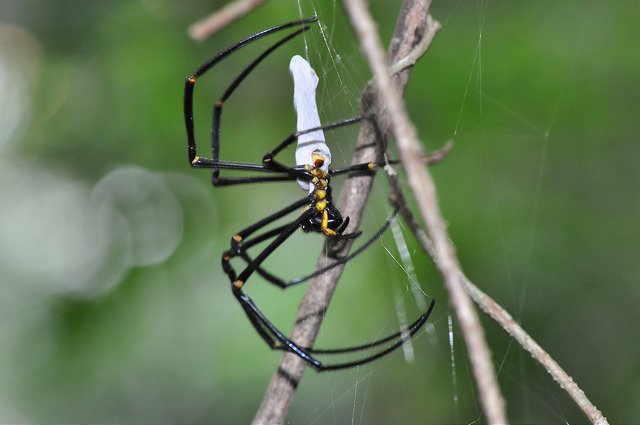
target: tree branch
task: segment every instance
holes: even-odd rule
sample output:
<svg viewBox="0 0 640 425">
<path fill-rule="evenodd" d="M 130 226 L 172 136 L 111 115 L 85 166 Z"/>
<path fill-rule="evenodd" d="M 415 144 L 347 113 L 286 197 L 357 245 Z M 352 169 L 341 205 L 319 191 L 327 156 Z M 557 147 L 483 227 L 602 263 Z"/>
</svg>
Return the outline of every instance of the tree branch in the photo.
<svg viewBox="0 0 640 425">
<path fill-rule="evenodd" d="M 449 242 L 446 226 L 439 209 L 436 194 L 435 185 L 429 173 L 419 159 L 424 155 L 414 127 L 409 119 L 400 95 L 393 85 L 389 69 L 384 60 L 383 51 L 375 25 L 363 0 L 343 0 L 352 25 L 355 29 L 372 72 L 380 95 L 385 101 L 392 132 L 395 138 L 403 165 L 407 173 L 409 185 L 415 198 L 433 244 L 434 260 L 444 280 L 445 286 L 449 294 L 451 304 L 459 323 L 486 418 L 489 423 L 507 423 L 504 402 L 496 378 L 495 370 L 478 316 L 463 286 L 462 273 L 453 247 Z"/>
<path fill-rule="evenodd" d="M 316 337 L 338 280 L 344 267 L 339 265 L 320 275 L 311 282 L 300 305 L 291 339 L 302 346 L 313 346 Z M 295 390 L 304 370 L 304 362 L 298 357 L 289 353 L 284 353 L 280 364 L 273 376 L 260 407 L 253 420 L 253 424 L 279 424 L 284 422 L 295 394 Z M 405 0 L 401 9 L 389 51 L 389 63 L 395 63 L 411 54 L 416 46 L 424 51 L 428 45 L 419 42 L 426 37 L 432 38 L 439 27 L 438 23 L 426 17 L 431 0 Z M 337 205 L 342 214 L 350 217 L 352 229 L 357 229 L 373 183 L 373 176 L 358 176 L 346 180 Z M 384 151 L 375 126 L 370 122 L 365 122 L 362 127 L 351 164 L 356 164 L 378 160 Z M 352 244 L 348 242 L 337 248 L 328 241 L 316 264 L 316 270 L 335 261 L 334 257 L 347 254 Z M 366 90 L 363 96 L 362 104 L 378 116 L 384 116 L 383 107 L 371 90 Z M 395 83 L 401 91 L 408 81 L 410 64 L 394 76 Z"/>
<path fill-rule="evenodd" d="M 592 404 L 585 394 L 573 380 L 541 346 L 514 320 L 510 314 L 493 299 L 482 291 L 469 280 L 466 276 L 462 275 L 465 290 L 478 306 L 496 322 L 537 361 L 543 366 L 552 377 L 570 396 L 593 424 L 604 425 L 609 423 L 597 407 Z M 385 170 L 389 179 L 391 188 L 391 203 L 398 208 L 401 215 L 423 250 L 433 257 L 434 253 L 433 245 L 426 234 L 420 226 L 407 204 L 399 178 L 392 166 L 386 166 Z"/>
<path fill-rule="evenodd" d="M 466 276 L 461 275 L 466 291 L 476 303 L 514 339 L 527 351 L 531 354 L 534 359 L 544 366 L 547 371 L 552 377 L 570 396 L 593 424 L 602 425 L 608 424 L 607 420 L 600 411 L 590 401 L 582 390 L 573 380 L 543 348 L 529 335 L 522 328 L 505 309 L 471 282 Z"/>
<path fill-rule="evenodd" d="M 203 41 L 222 29 L 244 16 L 262 4 L 267 0 L 235 0 L 207 17 L 191 25 L 188 30 L 189 36 L 196 41 Z"/>
</svg>

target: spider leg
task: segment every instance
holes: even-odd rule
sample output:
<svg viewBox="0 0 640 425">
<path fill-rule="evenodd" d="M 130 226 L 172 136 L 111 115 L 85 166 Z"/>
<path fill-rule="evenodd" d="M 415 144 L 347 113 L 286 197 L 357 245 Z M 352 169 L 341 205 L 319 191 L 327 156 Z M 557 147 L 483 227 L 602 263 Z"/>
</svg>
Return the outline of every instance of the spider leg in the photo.
<svg viewBox="0 0 640 425">
<path fill-rule="evenodd" d="M 384 356 L 392 352 L 397 349 L 408 339 L 414 336 L 417 332 L 427 321 L 435 305 L 435 299 L 432 299 L 427 311 L 423 314 L 414 322 L 406 328 L 384 338 L 369 343 L 351 347 L 335 349 L 302 349 L 309 354 L 338 354 L 349 353 L 367 350 L 393 340 L 398 339 L 393 344 L 376 353 L 355 361 L 325 365 L 321 364 L 315 368 L 319 371 L 324 371 L 344 369 L 362 365 L 371 362 Z"/>
<path fill-rule="evenodd" d="M 313 194 L 310 194 L 286 207 L 264 218 L 240 231 L 232 238 L 232 248 L 240 242 L 259 229 L 305 205 L 310 204 L 315 199 Z"/>
<path fill-rule="evenodd" d="M 301 171 L 290 168 L 279 172 L 286 172 L 287 177 L 276 178 L 272 177 L 233 178 L 219 179 L 220 168 L 249 169 L 257 171 L 271 171 L 259 164 L 233 163 L 219 161 L 220 121 L 223 104 L 254 68 L 265 58 L 276 49 L 290 40 L 311 28 L 309 24 L 317 21 L 317 16 L 307 18 L 270 28 L 248 37 L 213 56 L 185 80 L 184 101 L 184 114 L 187 131 L 188 153 L 189 161 L 192 167 L 213 168 L 212 179 L 214 186 L 268 181 L 289 180 L 297 178 L 304 178 Z M 212 160 L 197 155 L 194 127 L 193 106 L 193 92 L 196 81 L 214 66 L 234 52 L 248 44 L 272 33 L 296 26 L 303 27 L 284 37 L 271 46 L 240 73 L 227 88 L 220 99 L 215 104 L 213 115 L 212 136 Z"/>
<path fill-rule="evenodd" d="M 234 248 L 235 251 L 229 250 L 223 254 L 223 268 L 231 280 L 235 280 L 235 273 L 228 263 L 233 258 L 237 256 L 241 257 L 248 265 L 254 261 L 247 252 L 251 247 L 275 236 L 282 232 L 288 225 L 284 225 L 270 230 L 260 235 L 250 239 L 245 240 L 242 244 Z M 274 275 L 260 266 L 259 266 L 254 270 L 268 282 L 277 286 L 285 290 L 290 284 L 282 279 Z M 294 282 L 296 284 L 302 282 Z"/>
<path fill-rule="evenodd" d="M 321 130 L 327 130 L 355 124 L 364 120 L 373 118 L 373 114 L 363 114 L 358 116 L 333 122 L 324 124 L 320 126 L 307 129 L 291 133 L 288 137 L 284 139 L 281 143 L 272 150 L 266 153 L 263 158 L 263 164 L 271 164 L 270 167 L 275 170 L 279 170 L 284 166 L 280 163 L 275 161 L 273 158 L 290 145 L 298 140 L 299 136 Z"/>
<path fill-rule="evenodd" d="M 240 288 L 233 286 L 233 292 L 251 322 L 264 341 L 273 349 L 286 350 L 300 357 L 318 372 L 343 369 L 362 365 L 373 361 L 386 355 L 399 348 L 405 342 L 405 336 L 411 338 L 426 322 L 432 311 L 435 304 L 435 299 L 431 302 L 427 311 L 405 329 L 383 338 L 369 343 L 351 347 L 335 349 L 311 349 L 300 346 L 287 337 L 267 319 L 254 302 Z M 397 339 L 393 344 L 376 353 L 357 360 L 342 363 L 324 364 L 315 358 L 312 354 L 342 354 L 368 350 L 388 342 Z"/>
<path fill-rule="evenodd" d="M 350 221 L 350 217 L 348 216 L 346 217 L 345 217 L 341 225 L 335 230 L 337 234 L 342 234 L 348 225 Z"/>
<path fill-rule="evenodd" d="M 258 255 L 255 259 L 248 264 L 233 283 L 236 286 L 242 286 L 261 263 L 277 248 L 299 228 L 301 227 L 302 223 L 310 219 L 316 213 L 313 209 L 308 209 L 293 222 L 288 226 L 262 251 Z"/>
<path fill-rule="evenodd" d="M 218 159 L 219 155 L 220 125 L 223 105 L 226 101 L 246 78 L 250 72 L 268 56 L 279 47 L 298 35 L 306 31 L 310 27 L 306 26 L 286 36 L 271 46 L 261 54 L 242 71 L 232 82 L 225 91 L 222 96 L 215 104 L 213 114 L 212 141 L 212 156 L 214 161 Z M 305 178 L 303 172 L 290 167 L 281 166 L 276 171 L 284 172 L 296 178 Z M 212 183 L 216 186 L 221 179 L 225 185 L 235 180 L 229 178 L 219 179 L 219 169 L 214 168 L 212 178 Z"/>
<path fill-rule="evenodd" d="M 350 173 L 350 176 L 370 175 L 376 173 L 381 168 L 388 164 L 393 165 L 402 163 L 397 159 L 385 159 L 379 162 L 372 162 L 353 165 L 344 168 L 336 169 L 329 169 L 329 174 L 333 176 Z M 425 164 L 430 166 L 438 163 L 447 157 L 452 147 L 452 142 L 448 141 L 444 147 L 438 150 L 426 153 L 422 158 L 422 160 Z"/>
<path fill-rule="evenodd" d="M 329 175 L 334 176 L 345 174 L 349 174 L 354 176 L 365 175 L 371 175 L 376 173 L 382 167 L 384 167 L 388 163 L 394 164 L 398 161 L 382 161 L 378 162 L 371 162 L 358 164 L 338 169 L 329 169 Z"/>
<path fill-rule="evenodd" d="M 305 282 L 339 265 L 344 264 L 363 252 L 377 240 L 388 228 L 391 222 L 395 217 L 398 211 L 397 207 L 385 221 L 381 228 L 359 247 L 348 255 L 336 259 L 336 261 L 307 275 L 293 279 L 287 281 L 276 276 L 261 267 L 256 267 L 255 271 L 269 282 L 283 289 Z M 275 236 L 282 228 L 273 229 L 273 230 L 257 237 L 243 242 L 241 252 L 235 252 L 232 256 L 240 256 L 248 264 L 255 261 L 246 252 L 250 247 L 271 237 Z M 230 252 L 223 254 L 223 268 L 225 264 L 225 255 L 229 256 Z"/>
<path fill-rule="evenodd" d="M 232 281 L 232 292 L 242 307 L 250 321 L 258 333 L 269 346 L 274 349 L 283 349 L 294 353 L 315 367 L 320 366 L 320 363 L 311 356 L 303 349 L 292 342 L 269 321 L 250 298 L 242 290 L 243 285 L 251 275 L 270 254 L 294 233 L 298 229 L 299 229 L 304 221 L 309 219 L 316 212 L 310 208 L 294 221 L 288 225 L 278 228 L 279 232 L 276 237 L 254 260 L 249 262 L 245 268 L 236 279 Z M 265 234 L 273 236 L 274 231 L 270 231 Z M 257 238 L 263 238 L 262 235 Z"/>
<path fill-rule="evenodd" d="M 242 243 L 236 244 L 229 250 L 223 253 L 222 262 L 223 269 L 232 281 L 236 280 L 235 272 L 229 263 L 233 258 L 238 256 L 241 258 L 248 264 L 252 263 L 254 260 L 250 258 L 246 251 L 255 245 L 278 235 L 287 229 L 286 228 L 291 224 L 288 223 L 265 232 L 253 238 L 244 240 Z M 262 268 L 260 265 L 254 270 L 256 272 L 268 281 L 284 289 L 284 287 L 281 280 Z"/>
<path fill-rule="evenodd" d="M 363 231 L 359 230 L 358 231 L 350 233 L 344 234 L 336 234 L 333 238 L 333 239 L 340 240 L 347 240 L 354 239 L 360 236 L 361 236 L 362 232 Z"/>
<path fill-rule="evenodd" d="M 288 225 L 264 233 L 248 243 L 254 244 L 277 235 L 276 239 L 271 242 L 256 258 L 249 262 L 240 275 L 236 279 L 235 272 L 229 263 L 232 258 L 241 254 L 244 250 L 245 239 L 258 230 L 276 220 L 313 201 L 315 195 L 311 194 L 243 229 L 237 233 L 231 238 L 230 245 L 230 249 L 223 254 L 222 259 L 222 264 L 223 268 L 235 285 L 242 286 L 247 279 L 264 260 L 296 230 L 301 227 L 302 223 L 310 219 L 317 212 L 310 208 L 305 210 L 297 219 Z M 275 230 L 279 230 L 278 234 Z"/>
<path fill-rule="evenodd" d="M 364 251 L 376 241 L 388 228 L 391 222 L 395 217 L 399 209 L 396 207 L 385 221 L 385 222 L 378 231 L 374 234 L 365 242 L 355 250 L 343 257 L 336 259 L 336 261 L 324 267 L 320 268 L 308 275 L 291 280 L 285 283 L 286 286 L 292 286 L 306 281 L 324 273 L 329 270 L 341 264 L 345 264 L 346 263 Z"/>
<path fill-rule="evenodd" d="M 329 168 L 329 175 L 334 176 L 348 174 L 352 177 L 356 176 L 377 174 L 378 170 L 388 164 L 394 165 L 402 163 L 397 159 L 389 159 L 378 162 L 371 162 L 352 165 L 344 168 L 333 169 Z M 278 151 L 295 141 L 299 135 L 321 129 L 334 128 L 338 126 L 334 124 L 351 124 L 371 117 L 368 115 L 363 115 L 349 119 L 329 124 L 323 126 L 292 134 L 280 145 L 285 144 Z M 446 145 L 443 149 L 425 154 L 423 161 L 428 165 L 432 165 L 437 163 L 449 154 L 450 146 Z M 269 178 L 262 177 L 239 179 L 236 180 L 247 180 L 246 183 L 269 181 L 294 180 L 293 176 L 287 175 L 285 176 L 276 176 Z M 276 149 L 266 155 L 275 155 Z M 274 167 L 271 171 L 280 171 Z"/>
<path fill-rule="evenodd" d="M 222 256 L 222 268 L 228 276 L 231 281 L 236 281 L 236 276 L 235 271 L 230 264 L 231 260 L 236 257 L 239 256 L 245 260 L 248 265 L 253 260 L 247 256 L 246 251 L 248 249 L 252 246 L 263 241 L 271 238 L 279 234 L 286 229 L 289 224 L 287 224 L 268 231 L 257 237 L 243 241 L 241 244 L 235 244 L 235 241 L 231 243 L 234 244 L 229 250 L 224 252 Z M 265 272 L 261 267 L 257 267 L 255 271 L 268 280 L 270 279 L 264 275 L 269 273 Z"/>
<path fill-rule="evenodd" d="M 230 259 L 236 256 L 239 256 L 248 264 L 254 261 L 247 253 L 247 250 L 257 244 L 276 236 L 286 229 L 289 224 L 286 224 L 270 230 L 260 235 L 250 239 L 246 239 L 242 244 L 236 247 L 234 251 L 229 250 L 223 254 L 223 268 L 232 281 L 236 279 L 234 274 L 230 274 L 230 270 L 233 273 L 233 269 L 230 267 L 229 262 L 224 260 L 226 258 Z M 266 280 L 271 283 L 284 289 L 286 288 L 283 281 L 262 268 L 260 265 L 254 270 Z"/>
<path fill-rule="evenodd" d="M 320 354 L 340 354 L 365 350 L 373 347 L 378 346 L 403 336 L 405 332 L 409 331 L 409 336 L 413 336 L 418 329 L 424 324 L 430 315 L 435 305 L 435 299 L 432 299 L 426 312 L 424 313 L 415 321 L 406 328 L 388 336 L 371 342 L 355 346 L 343 348 L 331 349 L 317 349 L 304 347 L 309 353 Z"/>
<path fill-rule="evenodd" d="M 264 341 L 273 349 L 287 350 L 300 357 L 317 371 L 324 371 L 348 368 L 368 363 L 381 357 L 399 348 L 407 337 L 412 337 L 426 322 L 434 306 L 433 300 L 429 309 L 407 328 L 386 337 L 364 344 L 351 347 L 332 349 L 313 349 L 302 347 L 292 341 L 268 320 L 249 296 L 242 291 L 244 284 L 255 271 L 283 289 L 294 284 L 300 283 L 308 279 L 300 279 L 290 282 L 285 282 L 261 268 L 262 262 L 270 255 L 315 213 L 312 209 L 307 210 L 299 217 L 291 223 L 276 227 L 250 239 L 245 238 L 274 220 L 289 213 L 310 200 L 309 196 L 273 214 L 240 232 L 236 236 L 243 235 L 240 239 L 232 238 L 232 248 L 223 255 L 223 266 L 232 283 L 232 292 L 242 307 L 250 322 Z M 371 349 L 386 343 L 396 340 L 393 344 L 373 354 L 354 361 L 325 365 L 314 357 L 313 354 L 338 354 L 353 353 Z M 315 275 L 348 261 L 371 245 L 387 228 L 396 210 L 379 231 L 361 247 L 350 255 L 318 271 Z M 247 255 L 246 250 L 259 243 L 275 237 L 275 239 L 253 259 Z M 246 262 L 246 267 L 237 277 L 235 272 L 229 263 L 230 258 L 240 255 Z"/>
<path fill-rule="evenodd" d="M 273 349 L 285 350 L 293 353 L 318 370 L 321 370 L 322 366 L 321 362 L 316 359 L 304 349 L 291 341 L 268 320 L 251 299 L 239 289 L 234 288 L 234 294 L 242 306 L 245 312 L 258 332 L 269 346 Z"/>
<path fill-rule="evenodd" d="M 223 253 L 221 261 L 223 269 L 233 283 L 237 278 L 235 271 L 230 264 L 231 259 L 243 253 L 245 244 L 254 245 L 285 231 L 289 225 L 282 226 L 267 232 L 251 240 L 246 240 L 246 238 L 263 227 L 303 206 L 308 204 L 314 199 L 313 195 L 309 195 L 274 213 L 273 213 L 240 231 L 231 238 L 230 245 L 230 249 Z M 298 218 L 295 223 L 302 218 Z M 305 216 L 304 213 L 301 217 Z"/>
</svg>

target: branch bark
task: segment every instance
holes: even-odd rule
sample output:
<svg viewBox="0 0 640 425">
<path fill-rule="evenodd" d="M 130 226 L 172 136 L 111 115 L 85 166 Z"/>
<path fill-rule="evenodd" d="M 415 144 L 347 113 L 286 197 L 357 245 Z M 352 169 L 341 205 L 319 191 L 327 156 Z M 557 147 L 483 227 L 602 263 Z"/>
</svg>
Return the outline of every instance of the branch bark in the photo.
<svg viewBox="0 0 640 425">
<path fill-rule="evenodd" d="M 260 406 L 253 421 L 254 424 L 280 424 L 284 422 L 305 367 L 304 362 L 298 357 L 289 353 L 284 353 L 279 366 L 273 376 Z M 310 284 L 300 305 L 291 339 L 302 346 L 313 346 L 322 321 L 343 268 L 339 265 L 314 279 Z M 432 39 L 439 26 L 437 22 L 427 18 L 431 0 L 406 0 L 402 5 L 389 51 L 389 65 L 411 55 L 416 46 L 425 51 L 429 43 L 420 44 L 425 37 Z M 360 176 L 347 179 L 341 192 L 337 205 L 342 214 L 351 218 L 351 229 L 357 229 L 373 183 L 373 176 Z M 364 122 L 356 144 L 356 149 L 351 163 L 356 164 L 378 160 L 383 152 L 383 147 L 378 138 L 377 130 L 371 122 Z M 316 264 L 316 270 L 334 262 L 334 256 L 346 255 L 351 247 L 350 242 L 337 249 L 328 241 Z M 378 116 L 384 116 L 383 106 L 371 90 L 366 90 L 361 102 Z M 411 66 L 409 64 L 394 76 L 394 81 L 401 92 L 407 83 Z"/>
<path fill-rule="evenodd" d="M 244 16 L 262 4 L 267 0 L 235 0 L 207 17 L 191 25 L 188 30 L 189 36 L 196 41 L 203 41 L 222 29 Z"/>
</svg>

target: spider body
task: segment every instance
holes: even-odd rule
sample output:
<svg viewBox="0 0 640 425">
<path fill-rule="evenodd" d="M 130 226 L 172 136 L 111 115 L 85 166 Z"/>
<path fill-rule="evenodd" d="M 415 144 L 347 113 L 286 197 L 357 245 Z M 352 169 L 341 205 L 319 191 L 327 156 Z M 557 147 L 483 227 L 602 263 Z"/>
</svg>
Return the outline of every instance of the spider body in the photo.
<svg viewBox="0 0 640 425">
<path fill-rule="evenodd" d="M 332 200 L 332 190 L 330 184 L 330 175 L 319 167 L 309 167 L 308 173 L 313 177 L 311 181 L 312 189 L 312 193 L 314 197 L 312 204 L 306 208 L 315 209 L 316 214 L 312 215 L 307 221 L 301 224 L 301 229 L 305 232 L 315 232 L 322 233 L 330 237 L 342 237 L 342 234 L 349 222 L 348 217 L 345 221 Z"/>
<path fill-rule="evenodd" d="M 187 132 L 187 147 L 189 163 L 192 167 L 212 169 L 212 185 L 220 186 L 266 182 L 298 181 L 299 187 L 308 192 L 306 196 L 239 231 L 231 238 L 229 248 L 222 254 L 221 265 L 230 282 L 233 294 L 258 334 L 271 348 L 289 351 L 298 356 L 318 371 L 342 369 L 365 364 L 396 350 L 406 338 L 414 335 L 428 319 L 434 305 L 433 301 L 426 312 L 405 329 L 370 343 L 339 349 L 316 349 L 300 346 L 286 336 L 270 322 L 243 289 L 249 278 L 255 273 L 267 281 L 283 289 L 299 284 L 350 260 L 365 250 L 383 234 L 396 214 L 395 210 L 381 228 L 349 255 L 337 259 L 332 263 L 308 275 L 286 281 L 263 268 L 262 263 L 296 231 L 321 233 L 332 239 L 355 239 L 363 233 L 359 230 L 345 234 L 350 221 L 348 217 L 344 217 L 333 203 L 331 181 L 332 176 L 347 174 L 353 175 L 372 174 L 385 162 L 357 164 L 338 170 L 329 168 L 332 154 L 325 142 L 323 131 L 353 124 L 372 118 L 369 114 L 321 125 L 315 102 L 315 94 L 318 78 L 306 60 L 297 55 L 291 59 L 290 70 L 294 80 L 294 105 L 298 116 L 297 129 L 263 157 L 261 163 L 230 162 L 219 159 L 221 115 L 224 104 L 246 77 L 273 51 L 295 37 L 307 31 L 318 18 L 310 17 L 267 29 L 246 38 L 213 56 L 185 80 L 184 113 Z M 276 32 L 295 27 L 300 27 L 277 41 L 251 62 L 230 84 L 214 104 L 213 114 L 211 158 L 198 156 L 194 130 L 193 105 L 194 88 L 199 78 L 222 60 L 248 44 Z M 315 358 L 314 354 L 356 353 L 369 350 L 382 345 L 386 347 L 361 359 L 344 363 L 324 364 Z M 295 143 L 297 144 L 295 166 L 288 166 L 275 159 L 282 150 Z M 224 169 L 256 172 L 260 175 L 244 177 L 224 177 L 219 174 Z M 278 220 L 285 218 L 295 212 L 299 215 L 290 222 L 273 227 Z M 254 258 L 249 254 L 249 250 L 262 243 L 267 243 Z M 233 259 L 245 264 L 238 274 L 232 265 Z"/>
</svg>

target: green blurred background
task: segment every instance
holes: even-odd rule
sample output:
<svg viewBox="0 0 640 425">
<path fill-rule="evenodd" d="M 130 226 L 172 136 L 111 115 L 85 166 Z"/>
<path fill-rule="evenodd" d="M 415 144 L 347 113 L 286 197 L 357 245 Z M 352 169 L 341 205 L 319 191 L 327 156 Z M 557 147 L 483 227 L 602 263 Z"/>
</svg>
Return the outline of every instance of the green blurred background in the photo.
<svg viewBox="0 0 640 425">
<path fill-rule="evenodd" d="M 247 423 L 253 416 L 281 354 L 269 350 L 253 330 L 231 294 L 218 262 L 231 234 L 302 194 L 294 184 L 278 184 L 212 189 L 207 171 L 188 168 L 182 110 L 183 79 L 214 52 L 262 28 L 317 13 L 323 24 L 307 35 L 308 54 L 322 78 L 318 99 L 324 122 L 354 115 L 369 74 L 339 1 L 272 1 L 204 43 L 191 42 L 185 33 L 189 25 L 224 4 L 216 1 L 157 1 L 1 0 L 0 15 L 0 422 L 126 422 Z M 431 14 L 444 25 L 429 52 L 414 69 L 405 97 L 426 149 L 438 149 L 448 138 L 456 141 L 449 159 L 433 169 L 444 214 L 466 274 L 514 315 L 531 335 L 558 361 L 613 423 L 640 423 L 639 198 L 639 2 L 566 1 L 435 1 Z M 453 322 L 453 352 L 449 346 L 447 297 L 431 264 L 406 234 L 422 290 L 438 300 L 429 325 L 414 341 L 415 360 L 407 362 L 400 351 L 359 369 L 320 375 L 308 370 L 300 384 L 290 416 L 291 423 L 466 423 L 483 420 L 458 330 Z M 403 298 L 410 318 L 418 314 L 392 238 L 388 236 L 348 266 L 317 343 L 329 347 L 361 342 L 397 329 L 396 302 Z M 222 156 L 230 160 L 256 161 L 295 127 L 288 57 L 305 49 L 301 38 L 270 57 L 233 96 L 224 112 Z M 483 320 L 512 422 L 586 422 L 586 418 L 537 364 L 489 320 Z M 267 43 L 234 54 L 196 87 L 196 125 L 199 142 L 206 150 L 212 104 L 223 88 Z M 254 276 L 246 289 L 281 329 L 290 331 L 304 286 L 281 292 Z M 293 239 L 268 260 L 268 268 L 286 278 L 310 272 L 322 242 L 320 237 L 305 235 Z M 365 233 L 375 231 L 388 212 L 384 179 L 380 175 L 362 227 Z M 385 43 L 390 39 L 400 1 L 375 1 L 372 10 Z M 336 167 L 348 163 L 357 128 L 329 133 Z"/>
</svg>

